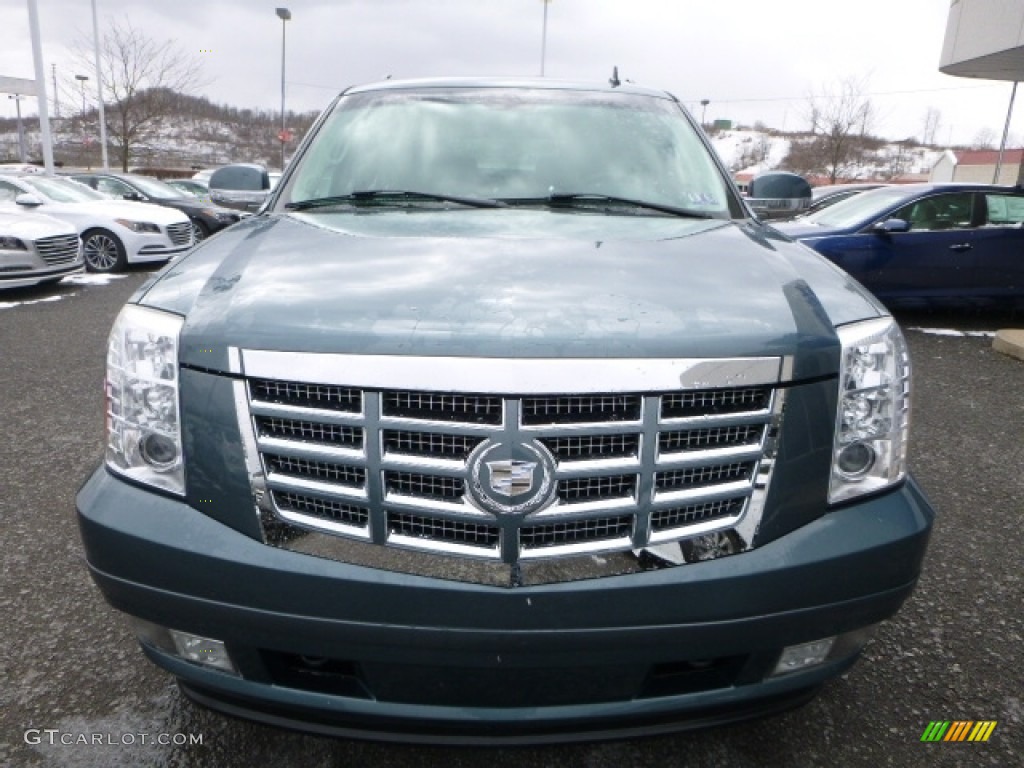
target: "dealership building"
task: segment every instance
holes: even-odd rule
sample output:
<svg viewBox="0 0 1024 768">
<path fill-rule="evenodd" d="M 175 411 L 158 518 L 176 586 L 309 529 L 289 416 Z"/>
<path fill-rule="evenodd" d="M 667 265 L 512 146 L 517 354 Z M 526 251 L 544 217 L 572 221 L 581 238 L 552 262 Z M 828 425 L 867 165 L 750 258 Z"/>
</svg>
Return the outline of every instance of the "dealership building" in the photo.
<svg viewBox="0 0 1024 768">
<path fill-rule="evenodd" d="M 1024 79 L 1024 3 L 1019 0 L 952 0 L 939 67 L 940 71 L 949 75 L 991 80 L 1018 81 Z M 1018 164 L 1017 183 L 1024 183 L 1024 163 L 1018 154 L 1012 157 Z M 1000 173 L 1000 181 L 1004 180 Z"/>
</svg>

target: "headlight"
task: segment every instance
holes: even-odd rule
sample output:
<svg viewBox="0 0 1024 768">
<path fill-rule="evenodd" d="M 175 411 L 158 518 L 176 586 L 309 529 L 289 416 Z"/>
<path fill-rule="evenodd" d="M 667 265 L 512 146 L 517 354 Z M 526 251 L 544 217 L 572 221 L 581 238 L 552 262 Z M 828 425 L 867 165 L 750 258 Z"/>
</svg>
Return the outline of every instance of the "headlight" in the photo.
<svg viewBox="0 0 1024 768">
<path fill-rule="evenodd" d="M 178 348 L 182 317 L 129 304 L 123 309 L 116 320 L 109 338 L 106 370 L 107 434 L 106 463 L 111 470 L 134 480 L 184 495 L 184 470 L 180 421 L 178 375 Z"/>
<path fill-rule="evenodd" d="M 236 213 L 214 209 L 203 209 L 202 213 L 206 216 L 217 219 L 219 221 L 237 221 L 239 217 Z"/>
<path fill-rule="evenodd" d="M 4 236 L 0 236 L 0 250 L 27 250 L 27 248 L 21 240 L 15 237 Z"/>
<path fill-rule="evenodd" d="M 149 233 L 160 234 L 160 229 L 157 224 L 146 222 L 140 222 L 123 219 L 116 219 L 115 221 L 130 230 L 137 233 Z"/>
<path fill-rule="evenodd" d="M 910 361 L 905 341 L 895 321 L 887 317 L 840 327 L 838 333 L 843 346 L 840 373 L 840 383 L 829 498 L 832 503 L 883 489 L 905 478 L 910 404 Z"/>
</svg>

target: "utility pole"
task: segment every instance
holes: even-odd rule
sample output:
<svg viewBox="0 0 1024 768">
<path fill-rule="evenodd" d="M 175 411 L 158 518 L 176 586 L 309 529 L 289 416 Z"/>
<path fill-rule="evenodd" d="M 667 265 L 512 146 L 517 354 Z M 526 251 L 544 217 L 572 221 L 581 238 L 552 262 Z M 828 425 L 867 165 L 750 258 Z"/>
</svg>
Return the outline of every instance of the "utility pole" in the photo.
<svg viewBox="0 0 1024 768">
<path fill-rule="evenodd" d="M 548 6 L 551 0 L 542 0 L 543 6 L 542 46 L 541 57 L 540 76 L 545 77 L 546 42 L 547 32 Z"/>
</svg>

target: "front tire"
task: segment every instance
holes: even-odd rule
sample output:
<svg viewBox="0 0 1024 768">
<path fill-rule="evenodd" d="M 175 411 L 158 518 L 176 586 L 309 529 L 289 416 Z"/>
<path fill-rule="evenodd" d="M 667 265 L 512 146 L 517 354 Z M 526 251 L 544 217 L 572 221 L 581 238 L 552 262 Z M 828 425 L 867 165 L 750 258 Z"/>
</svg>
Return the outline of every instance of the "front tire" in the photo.
<svg viewBox="0 0 1024 768">
<path fill-rule="evenodd" d="M 100 229 L 94 229 L 86 232 L 82 235 L 83 245 L 83 256 L 88 272 L 107 273 L 124 270 L 127 262 L 124 246 L 116 235 L 106 230 Z"/>
<path fill-rule="evenodd" d="M 194 244 L 197 244 L 207 238 L 210 234 L 206 225 L 199 221 L 195 220 L 191 220 L 191 224 L 193 232 Z"/>
</svg>

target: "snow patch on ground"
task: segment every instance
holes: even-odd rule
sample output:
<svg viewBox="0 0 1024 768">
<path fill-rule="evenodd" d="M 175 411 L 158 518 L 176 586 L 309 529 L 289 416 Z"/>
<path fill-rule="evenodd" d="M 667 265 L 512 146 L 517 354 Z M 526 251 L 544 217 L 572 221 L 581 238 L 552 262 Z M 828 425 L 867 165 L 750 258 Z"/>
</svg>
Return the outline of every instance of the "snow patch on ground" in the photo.
<svg viewBox="0 0 1024 768">
<path fill-rule="evenodd" d="M 41 299 L 16 302 L 0 302 L 0 309 L 7 309 L 25 305 L 29 305 L 54 302 L 59 301 L 71 294 L 63 294 L 48 297 Z"/>
<path fill-rule="evenodd" d="M 953 329 L 911 327 L 907 329 L 931 335 L 953 337 L 984 337 L 991 338 L 995 337 L 996 333 L 991 331 L 961 331 Z"/>
<path fill-rule="evenodd" d="M 65 285 L 108 285 L 112 280 L 123 279 L 126 275 L 104 274 L 95 274 L 83 273 L 66 277 L 62 279 L 60 284 Z"/>
</svg>

